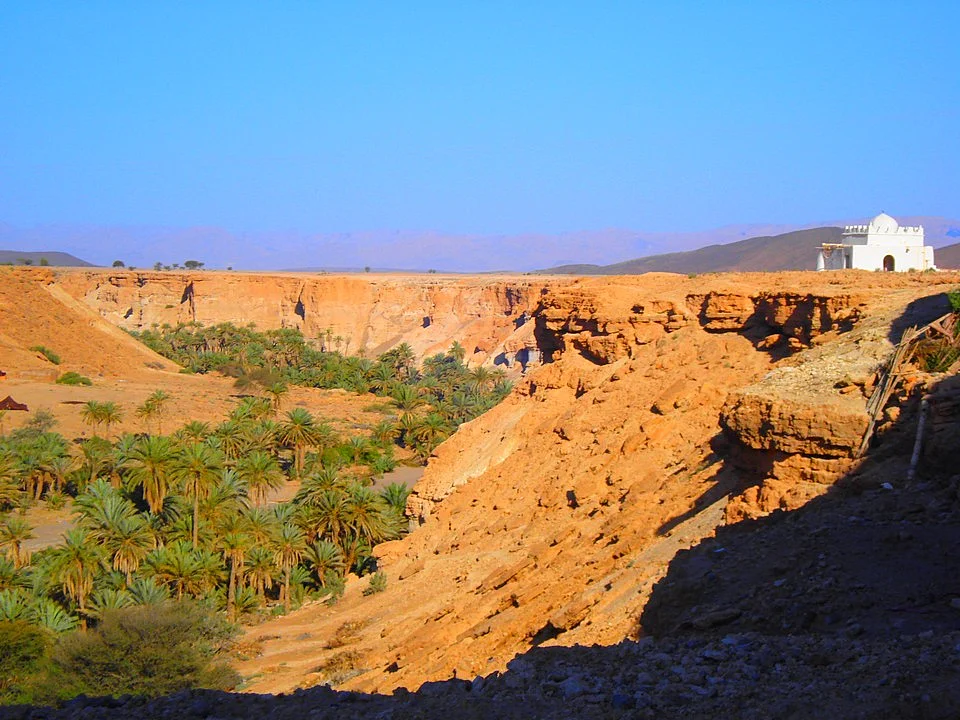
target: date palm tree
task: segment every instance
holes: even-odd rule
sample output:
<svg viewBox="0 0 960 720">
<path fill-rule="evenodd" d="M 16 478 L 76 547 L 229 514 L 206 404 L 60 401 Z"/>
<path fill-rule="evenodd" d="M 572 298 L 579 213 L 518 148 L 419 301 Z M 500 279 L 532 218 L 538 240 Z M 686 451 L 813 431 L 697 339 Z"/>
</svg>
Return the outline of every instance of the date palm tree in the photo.
<svg viewBox="0 0 960 720">
<path fill-rule="evenodd" d="M 249 496 L 254 505 L 261 506 L 265 504 L 268 493 L 282 486 L 284 476 L 275 458 L 266 452 L 256 450 L 244 456 L 238 464 L 237 471 L 239 478 L 246 483 Z"/>
<path fill-rule="evenodd" d="M 289 613 L 291 601 L 290 592 L 290 580 L 292 568 L 299 563 L 306 548 L 306 544 L 302 531 L 293 524 L 283 524 L 275 537 L 273 545 L 274 549 L 274 563 L 283 575 L 283 597 L 284 611 Z"/>
<path fill-rule="evenodd" d="M 100 546 L 89 537 L 87 531 L 81 528 L 75 528 L 64 533 L 64 543 L 51 551 L 53 576 L 65 594 L 77 604 L 82 629 L 86 627 L 85 611 L 86 601 L 93 589 L 94 580 L 99 569 L 102 558 Z"/>
<path fill-rule="evenodd" d="M 17 505 L 21 498 L 19 468 L 15 457 L 10 453 L 0 451 L 0 511 Z"/>
<path fill-rule="evenodd" d="M 182 442 L 203 442 L 211 433 L 211 429 L 209 423 L 194 420 L 187 423 L 174 433 L 176 439 Z"/>
<path fill-rule="evenodd" d="M 163 434 L 163 419 L 166 412 L 167 405 L 173 397 L 161 389 L 157 389 L 148 397 L 146 402 L 150 405 L 153 411 L 152 414 L 156 417 L 158 425 L 158 434 Z"/>
<path fill-rule="evenodd" d="M 272 589 L 274 580 L 274 554 L 267 546 L 255 545 L 247 552 L 246 559 L 247 580 L 254 589 L 261 601 L 265 599 L 266 590 Z"/>
<path fill-rule="evenodd" d="M 133 449 L 126 463 L 129 477 L 134 484 L 142 488 L 143 496 L 151 512 L 158 513 L 162 511 L 164 503 L 177 455 L 170 439 L 164 436 L 147 436 Z"/>
<path fill-rule="evenodd" d="M 221 423 L 215 430 L 212 436 L 218 440 L 217 444 L 224 457 L 224 465 L 233 466 L 237 459 L 244 450 L 248 440 L 243 425 L 235 420 L 229 419 Z"/>
<path fill-rule="evenodd" d="M 242 572 L 247 552 L 251 545 L 251 538 L 244 532 L 245 524 L 242 517 L 237 514 L 226 519 L 220 526 L 218 546 L 229 568 L 229 574 L 226 611 L 228 620 L 232 622 L 235 618 L 235 606 L 238 578 Z"/>
<path fill-rule="evenodd" d="M 14 515 L 5 518 L 0 527 L 0 548 L 18 570 L 29 562 L 30 552 L 22 546 L 25 542 L 35 537 L 32 532 L 33 528 L 24 518 Z"/>
<path fill-rule="evenodd" d="M 289 394 L 289 388 L 285 382 L 276 382 L 269 386 L 266 390 L 272 401 L 272 406 L 275 413 L 280 411 L 283 398 Z"/>
<path fill-rule="evenodd" d="M 220 478 L 220 472 L 223 466 L 223 458 L 219 452 L 205 444 L 198 443 L 185 446 L 174 462 L 174 474 L 185 496 L 193 502 L 192 542 L 194 551 L 198 548 L 199 509 L 200 500 L 207 497 Z"/>
<path fill-rule="evenodd" d="M 148 575 L 171 588 L 175 593 L 177 600 L 182 600 L 184 594 L 198 595 L 203 592 L 207 580 L 203 565 L 198 557 L 184 541 L 178 541 L 154 550 L 145 558 L 145 565 Z"/>
<path fill-rule="evenodd" d="M 329 428 L 323 423 L 318 423 L 308 410 L 301 408 L 294 408 L 286 413 L 287 419 L 279 424 L 277 437 L 281 444 L 293 449 L 295 474 L 298 480 L 302 477 L 304 460 L 307 448 L 319 444 Z"/>
<path fill-rule="evenodd" d="M 343 551 L 336 544 L 326 540 L 319 540 L 307 546 L 305 553 L 305 558 L 308 565 L 312 566 L 319 585 L 325 588 L 330 574 L 341 575 L 345 568 L 345 561 Z"/>
</svg>

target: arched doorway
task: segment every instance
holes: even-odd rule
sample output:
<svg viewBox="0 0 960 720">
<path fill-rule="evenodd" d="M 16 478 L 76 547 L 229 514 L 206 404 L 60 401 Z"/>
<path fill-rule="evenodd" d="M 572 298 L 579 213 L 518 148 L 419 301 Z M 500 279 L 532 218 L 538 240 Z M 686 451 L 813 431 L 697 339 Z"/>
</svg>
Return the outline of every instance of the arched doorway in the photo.
<svg viewBox="0 0 960 720">
<path fill-rule="evenodd" d="M 893 272 L 895 269 L 895 258 L 891 255 L 886 255 L 883 259 L 883 270 L 886 272 Z"/>
</svg>

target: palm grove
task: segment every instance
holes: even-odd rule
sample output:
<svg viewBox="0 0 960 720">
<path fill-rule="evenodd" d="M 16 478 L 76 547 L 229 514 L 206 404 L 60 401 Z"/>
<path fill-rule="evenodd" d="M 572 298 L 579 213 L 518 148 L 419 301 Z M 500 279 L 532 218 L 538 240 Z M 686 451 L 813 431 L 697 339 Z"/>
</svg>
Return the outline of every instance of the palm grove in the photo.
<svg viewBox="0 0 960 720">
<path fill-rule="evenodd" d="M 229 622 L 288 611 L 310 597 L 335 601 L 343 589 L 346 573 L 371 574 L 371 590 L 382 589 L 385 579 L 376 569 L 371 548 L 404 532 L 407 488 L 397 483 L 375 492 L 370 481 L 395 467 L 395 451 L 421 461 L 461 423 L 495 405 L 510 389 L 497 371 L 466 368 L 459 344 L 416 365 L 412 350 L 404 343 L 373 360 L 341 354 L 328 333 L 316 348 L 297 330 L 260 331 L 223 324 L 205 328 L 196 324 L 158 327 L 138 335 L 147 345 L 193 372 L 218 371 L 233 377 L 245 395 L 219 425 L 189 420 L 167 435 L 169 396 L 159 389 L 134 411 L 144 432 L 111 438 L 111 430 L 129 410 L 114 403 L 89 401 L 82 411 L 94 437 L 72 442 L 55 432 L 56 418 L 39 410 L 26 425 L 0 438 L 0 628 L 35 627 L 62 653 L 76 652 L 77 642 L 66 637 L 105 631 L 139 606 L 165 607 L 171 603 L 191 602 L 207 613 L 220 613 Z M 364 432 L 342 438 L 329 423 L 300 406 L 283 412 L 283 400 L 292 384 L 375 393 L 383 397 L 384 418 Z M 71 501 L 76 520 L 60 544 L 31 554 L 25 548 L 34 531 L 21 512 L 36 501 L 57 507 Z M 268 504 L 268 496 L 290 480 L 300 484 L 291 502 Z M 0 699 L 30 697 L 10 690 L 0 676 Z M 182 680 L 188 685 L 213 682 L 196 674 Z M 75 693 L 91 690 L 74 682 Z"/>
</svg>

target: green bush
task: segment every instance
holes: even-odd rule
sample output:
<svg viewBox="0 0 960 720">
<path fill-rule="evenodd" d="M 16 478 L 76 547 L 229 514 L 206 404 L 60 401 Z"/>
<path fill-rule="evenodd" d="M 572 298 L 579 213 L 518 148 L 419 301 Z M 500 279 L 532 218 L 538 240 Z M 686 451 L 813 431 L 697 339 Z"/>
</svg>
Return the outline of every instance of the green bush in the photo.
<svg viewBox="0 0 960 720">
<path fill-rule="evenodd" d="M 381 592 L 385 590 L 387 585 L 387 575 L 382 571 L 378 571 L 370 576 L 369 584 L 368 587 L 363 590 L 363 595 L 367 596 Z"/>
<path fill-rule="evenodd" d="M 42 345 L 30 346 L 30 350 L 42 354 L 47 360 L 56 365 L 61 364 L 61 358 L 52 350 Z"/>
<path fill-rule="evenodd" d="M 72 693 L 119 696 L 125 694 L 159 696 L 190 688 L 230 689 L 239 683 L 239 675 L 219 659 L 235 630 L 216 615 L 193 603 L 169 601 L 158 605 L 133 607 L 104 611 L 100 624 L 93 630 L 64 636 L 53 652 L 53 664 L 61 686 L 69 686 Z"/>
<path fill-rule="evenodd" d="M 47 663 L 51 636 L 38 626 L 21 621 L 2 621 L 0 625 L 0 704 L 30 703 L 36 699 L 33 685 Z"/>
<path fill-rule="evenodd" d="M 68 371 L 60 376 L 56 381 L 57 384 L 61 384 L 75 386 L 91 386 L 92 382 L 89 378 L 73 371 Z"/>
<path fill-rule="evenodd" d="M 956 289 L 947 293 L 948 300 L 950 304 L 951 308 L 954 313 L 960 313 L 960 289 Z"/>
</svg>

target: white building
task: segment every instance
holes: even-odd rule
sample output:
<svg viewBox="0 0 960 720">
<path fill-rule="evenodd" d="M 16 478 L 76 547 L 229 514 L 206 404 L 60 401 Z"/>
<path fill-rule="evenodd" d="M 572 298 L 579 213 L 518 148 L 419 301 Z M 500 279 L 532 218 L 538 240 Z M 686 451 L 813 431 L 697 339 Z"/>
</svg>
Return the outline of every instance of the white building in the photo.
<svg viewBox="0 0 960 720">
<path fill-rule="evenodd" d="M 895 219 L 882 212 L 865 225 L 853 225 L 845 227 L 842 243 L 825 243 L 819 248 L 816 270 L 850 269 L 899 271 L 935 269 L 933 248 L 924 245 L 924 230 L 922 226 L 899 226 Z"/>
</svg>

